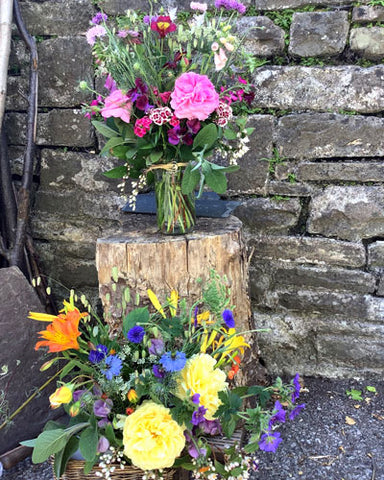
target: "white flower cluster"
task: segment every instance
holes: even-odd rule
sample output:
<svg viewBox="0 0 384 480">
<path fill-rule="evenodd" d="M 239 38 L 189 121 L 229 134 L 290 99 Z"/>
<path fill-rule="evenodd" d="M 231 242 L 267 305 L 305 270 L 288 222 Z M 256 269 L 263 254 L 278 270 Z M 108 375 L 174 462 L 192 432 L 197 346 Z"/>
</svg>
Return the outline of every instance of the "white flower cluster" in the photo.
<svg viewBox="0 0 384 480">
<path fill-rule="evenodd" d="M 99 466 L 101 469 L 101 471 L 96 471 L 95 476 L 106 479 L 107 480 L 111 478 L 111 474 L 115 471 L 117 467 L 122 470 L 125 468 L 126 462 L 124 458 L 123 452 L 118 450 L 113 447 L 110 447 L 110 451 L 106 452 L 100 456 Z"/>
<path fill-rule="evenodd" d="M 132 184 L 132 191 L 129 197 L 128 198 L 128 205 L 133 209 L 131 210 L 135 210 L 136 206 L 136 201 L 139 191 L 145 187 L 147 181 L 146 172 L 143 172 L 140 176 L 138 180 L 139 181 L 133 181 Z"/>
<path fill-rule="evenodd" d="M 163 470 L 159 469 L 158 473 L 151 471 L 146 471 L 144 475 L 142 476 L 142 480 L 164 480 L 164 478 L 162 474 Z"/>
</svg>

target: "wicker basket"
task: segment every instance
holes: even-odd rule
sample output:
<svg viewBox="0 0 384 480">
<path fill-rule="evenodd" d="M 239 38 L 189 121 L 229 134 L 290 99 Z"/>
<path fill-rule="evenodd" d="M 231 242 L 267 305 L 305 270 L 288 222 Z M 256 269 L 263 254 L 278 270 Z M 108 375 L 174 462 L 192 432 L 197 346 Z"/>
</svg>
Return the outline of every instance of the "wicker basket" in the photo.
<svg viewBox="0 0 384 480">
<path fill-rule="evenodd" d="M 103 478 L 94 474 L 98 471 L 101 472 L 101 467 L 95 466 L 89 474 L 85 475 L 83 470 L 85 462 L 80 460 L 69 460 L 65 473 L 61 476 L 60 480 L 100 480 Z M 111 480 L 141 480 L 144 473 L 141 469 L 131 466 L 126 465 L 124 469 L 120 469 L 120 466 L 116 466 L 116 468 L 110 475 Z M 164 480 L 172 480 L 175 472 L 175 470 L 164 470 L 163 475 Z M 52 467 L 53 465 L 53 460 L 51 459 Z M 58 478 L 54 475 L 55 480 Z"/>
</svg>

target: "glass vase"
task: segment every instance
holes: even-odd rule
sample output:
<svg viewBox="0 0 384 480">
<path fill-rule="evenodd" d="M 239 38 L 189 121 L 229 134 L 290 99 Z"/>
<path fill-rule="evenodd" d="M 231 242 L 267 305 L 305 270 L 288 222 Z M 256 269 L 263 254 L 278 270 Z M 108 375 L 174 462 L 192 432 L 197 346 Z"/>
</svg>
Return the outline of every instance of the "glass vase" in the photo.
<svg viewBox="0 0 384 480">
<path fill-rule="evenodd" d="M 175 165 L 169 168 L 159 168 L 155 170 L 155 193 L 157 209 L 157 221 L 160 232 L 167 235 L 178 235 L 185 234 L 192 231 L 195 225 L 196 220 L 195 209 L 195 193 L 187 194 L 182 193 L 181 185 L 184 169 Z"/>
</svg>

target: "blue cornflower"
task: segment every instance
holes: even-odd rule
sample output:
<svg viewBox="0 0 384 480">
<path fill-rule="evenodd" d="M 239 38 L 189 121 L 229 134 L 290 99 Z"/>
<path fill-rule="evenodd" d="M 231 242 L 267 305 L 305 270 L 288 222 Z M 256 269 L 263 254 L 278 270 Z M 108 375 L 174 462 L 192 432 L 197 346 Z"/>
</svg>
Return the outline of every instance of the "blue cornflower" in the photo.
<svg viewBox="0 0 384 480">
<path fill-rule="evenodd" d="M 299 374 L 297 373 L 294 378 L 292 382 L 294 387 L 294 391 L 292 394 L 292 395 L 291 399 L 293 403 L 298 399 L 300 395 L 300 391 L 301 387 L 299 381 Z"/>
<path fill-rule="evenodd" d="M 88 357 L 90 362 L 94 364 L 100 363 L 106 356 L 108 352 L 108 348 L 104 345 L 102 344 L 98 344 L 95 350 L 91 350 Z"/>
<path fill-rule="evenodd" d="M 222 317 L 228 329 L 229 328 L 235 328 L 235 322 L 234 318 L 233 313 L 230 309 L 225 309 L 222 313 Z"/>
<path fill-rule="evenodd" d="M 191 423 L 196 426 L 200 424 L 202 422 L 204 422 L 205 418 L 204 416 L 207 411 L 207 409 L 203 406 L 201 406 L 197 409 L 199 410 L 194 411 L 192 415 Z"/>
<path fill-rule="evenodd" d="M 302 404 L 298 405 L 291 411 L 289 415 L 289 419 L 292 420 L 300 413 L 300 411 L 306 407 L 306 404 Z"/>
<path fill-rule="evenodd" d="M 174 372 L 179 371 L 183 369 L 186 363 L 186 356 L 184 352 L 177 352 L 176 353 L 168 352 L 164 353 L 160 359 L 160 362 L 165 370 L 168 372 Z"/>
<path fill-rule="evenodd" d="M 285 423 L 286 416 L 286 412 L 283 407 L 279 401 L 276 401 L 274 407 L 274 415 L 270 418 L 269 423 L 269 427 L 271 427 L 274 423 L 278 422 Z"/>
<path fill-rule="evenodd" d="M 105 360 L 105 364 L 110 368 L 100 370 L 105 376 L 108 380 L 112 380 L 113 376 L 118 376 L 122 368 L 122 360 L 118 357 L 114 355 L 109 355 Z"/>
<path fill-rule="evenodd" d="M 282 440 L 280 437 L 280 433 L 279 432 L 271 433 L 269 430 L 268 432 L 262 435 L 260 440 L 259 443 L 259 449 L 268 452 L 276 452 L 277 449 Z"/>
<path fill-rule="evenodd" d="M 136 325 L 128 331 L 127 336 L 128 340 L 132 342 L 137 344 L 141 343 L 145 334 L 145 331 L 143 327 Z"/>
</svg>

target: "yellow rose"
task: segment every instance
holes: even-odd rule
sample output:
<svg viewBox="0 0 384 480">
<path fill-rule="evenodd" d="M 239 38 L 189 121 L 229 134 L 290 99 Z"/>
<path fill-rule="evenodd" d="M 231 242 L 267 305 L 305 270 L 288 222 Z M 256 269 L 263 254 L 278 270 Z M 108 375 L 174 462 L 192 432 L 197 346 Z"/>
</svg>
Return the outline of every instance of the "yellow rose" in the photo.
<svg viewBox="0 0 384 480">
<path fill-rule="evenodd" d="M 185 445 L 185 438 L 183 433 L 183 429 L 177 422 L 173 420 L 169 409 L 163 406 L 150 401 L 146 401 L 133 413 L 126 418 L 123 430 L 123 435 L 124 453 L 132 462 L 135 466 L 144 470 L 148 470 L 168 468 L 172 466 L 175 460 L 181 453 Z"/>
<path fill-rule="evenodd" d="M 204 353 L 200 353 L 193 356 L 188 360 L 184 368 L 180 373 L 176 394 L 181 399 L 189 398 L 195 394 L 200 394 L 200 404 L 204 406 L 207 410 L 205 417 L 209 420 L 213 420 L 213 416 L 221 403 L 218 393 L 226 388 L 228 384 L 225 382 L 226 374 L 218 368 L 214 369 L 216 362 L 214 358 L 209 355 Z"/>
<path fill-rule="evenodd" d="M 49 397 L 49 398 L 52 410 L 53 409 L 55 409 L 59 407 L 63 404 L 67 404 L 67 403 L 71 402 L 72 398 L 72 388 L 71 388 L 67 386 L 63 386 L 59 388 Z"/>
</svg>

